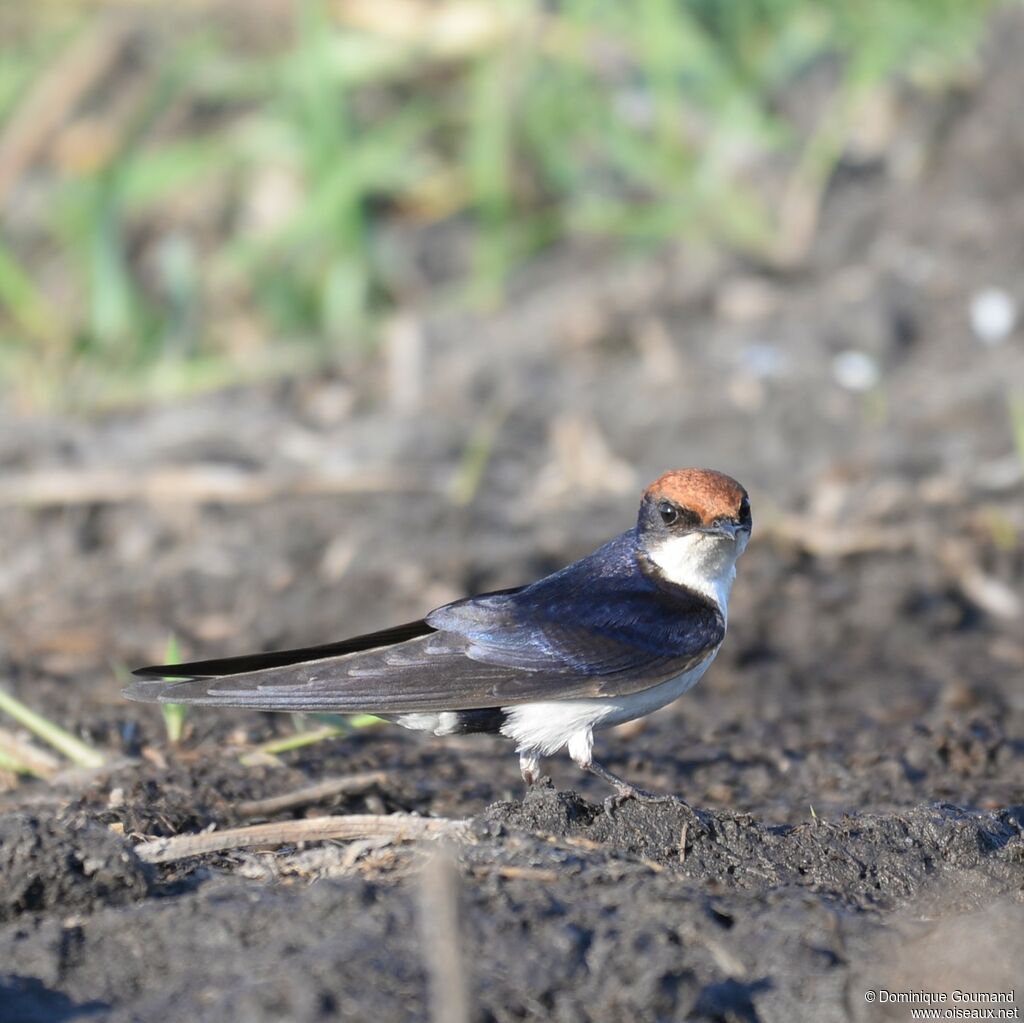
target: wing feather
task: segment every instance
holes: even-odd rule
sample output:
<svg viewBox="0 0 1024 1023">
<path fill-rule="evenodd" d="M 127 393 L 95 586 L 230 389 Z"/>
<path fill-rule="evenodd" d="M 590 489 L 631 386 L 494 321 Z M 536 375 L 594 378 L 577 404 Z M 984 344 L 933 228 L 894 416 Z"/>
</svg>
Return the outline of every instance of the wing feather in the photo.
<svg viewBox="0 0 1024 1023">
<path fill-rule="evenodd" d="M 633 533 L 626 533 L 580 561 L 528 587 L 455 602 L 433 611 L 421 622 L 303 651 L 141 669 L 141 679 L 124 692 L 129 698 L 160 702 L 180 702 L 271 710 L 394 713 L 482 709 L 544 700 L 626 695 L 650 688 L 692 669 L 714 653 L 724 636 L 724 621 L 716 606 L 692 594 L 666 593 L 637 569 Z M 192 676 L 189 681 L 174 683 L 152 680 L 155 674 Z"/>
<path fill-rule="evenodd" d="M 518 670 L 499 664 L 485 664 L 467 657 L 465 639 L 449 633 L 442 648 L 434 636 L 412 639 L 400 644 L 401 660 L 396 664 L 390 651 L 370 651 L 220 678 L 164 683 L 141 679 L 125 693 L 137 699 L 274 710 L 385 713 L 473 709 L 512 705 L 536 700 L 617 695 L 642 690 L 690 669 L 713 651 L 689 658 L 644 658 L 603 676 L 588 676 L 570 669 Z"/>
</svg>

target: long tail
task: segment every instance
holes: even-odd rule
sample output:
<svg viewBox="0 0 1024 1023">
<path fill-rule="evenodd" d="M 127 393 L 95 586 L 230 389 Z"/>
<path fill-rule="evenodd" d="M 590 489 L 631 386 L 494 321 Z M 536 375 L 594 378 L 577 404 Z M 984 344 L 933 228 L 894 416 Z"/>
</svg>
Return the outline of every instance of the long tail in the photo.
<svg viewBox="0 0 1024 1023">
<path fill-rule="evenodd" d="M 422 619 L 345 640 L 309 647 L 176 664 L 146 666 L 135 670 L 131 674 L 143 679 L 156 680 L 162 683 L 172 679 L 192 679 L 213 678 L 302 663 L 387 646 L 429 634 L 436 631 Z M 145 692 L 145 686 L 135 682 L 124 694 L 132 699 L 152 700 L 152 697 L 135 694 Z"/>
</svg>

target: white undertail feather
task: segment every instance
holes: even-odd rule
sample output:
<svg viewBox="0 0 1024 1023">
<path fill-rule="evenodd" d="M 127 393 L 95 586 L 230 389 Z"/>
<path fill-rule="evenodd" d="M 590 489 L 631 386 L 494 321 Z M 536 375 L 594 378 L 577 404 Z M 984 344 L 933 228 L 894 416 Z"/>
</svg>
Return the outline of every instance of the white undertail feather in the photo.
<svg viewBox="0 0 1024 1023">
<path fill-rule="evenodd" d="M 567 745 L 571 757 L 580 766 L 586 768 L 591 762 L 594 729 L 609 727 L 642 717 L 672 702 L 693 686 L 709 667 L 717 652 L 717 647 L 698 665 L 689 671 L 649 689 L 623 696 L 528 703 L 503 708 L 507 718 L 500 732 L 515 741 L 522 760 L 536 761 L 538 757 L 551 755 Z"/>
<path fill-rule="evenodd" d="M 458 730 L 459 724 L 459 716 L 456 712 L 443 711 L 441 712 L 416 712 L 401 714 L 392 719 L 406 729 L 428 731 L 437 736 L 443 736 L 455 734 Z"/>
</svg>

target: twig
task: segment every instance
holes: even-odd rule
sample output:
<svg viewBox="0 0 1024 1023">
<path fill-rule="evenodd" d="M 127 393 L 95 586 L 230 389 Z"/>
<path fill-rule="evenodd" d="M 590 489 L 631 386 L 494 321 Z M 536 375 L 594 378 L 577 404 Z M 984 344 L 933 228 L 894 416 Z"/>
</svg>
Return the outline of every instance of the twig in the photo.
<svg viewBox="0 0 1024 1023">
<path fill-rule="evenodd" d="M 324 495 L 405 492 L 415 492 L 429 488 L 404 476 L 376 473 L 328 473 L 294 476 L 279 474 L 246 472 L 220 465 L 198 464 L 184 467 L 167 467 L 132 473 L 109 470 L 41 470 L 5 476 L 0 485 L 0 506 L 37 508 L 89 504 L 107 505 L 141 501 L 157 504 L 200 504 L 206 502 L 259 503 L 284 495 Z"/>
<path fill-rule="evenodd" d="M 312 804 L 336 795 L 361 793 L 375 786 L 386 784 L 390 777 L 384 772 L 376 771 L 330 779 L 286 793 L 258 800 L 250 800 L 239 803 L 235 808 L 238 813 L 245 816 L 264 816 Z"/>
<path fill-rule="evenodd" d="M 431 1020 L 435 1023 L 468 1023 L 471 1017 L 466 972 L 467 956 L 463 944 L 459 907 L 459 877 L 452 851 L 441 845 L 425 863 L 420 880 L 419 915 L 421 943 L 428 981 Z"/>
<path fill-rule="evenodd" d="M 781 198 L 774 239 L 765 255 L 776 268 L 785 270 L 801 266 L 806 260 L 818 230 L 826 190 L 848 138 L 854 97 L 850 89 L 842 89 L 829 105 L 806 144 Z"/>
<path fill-rule="evenodd" d="M 337 839 L 385 838 L 393 842 L 399 842 L 441 838 L 463 841 L 469 841 L 468 821 L 444 818 L 424 818 L 402 814 L 389 815 L 366 815 L 326 816 L 302 820 L 261 824 L 215 832 L 181 835 L 147 841 L 135 847 L 136 853 L 143 861 L 156 864 L 172 862 L 200 855 L 231 850 Z"/>
<path fill-rule="evenodd" d="M 35 746 L 7 729 L 0 728 L 0 764 L 4 764 L 7 770 L 15 770 L 19 773 L 32 775 L 38 778 L 49 780 L 59 771 L 61 764 L 58 758 L 48 751 Z"/>
<path fill-rule="evenodd" d="M 952 538 L 939 545 L 939 559 L 965 596 L 987 614 L 1004 620 L 1015 621 L 1024 613 L 1024 604 L 1014 588 L 1000 578 L 986 573 L 977 562 L 968 544 Z"/>
<path fill-rule="evenodd" d="M 903 528 L 869 524 L 862 526 L 839 526 L 795 516 L 761 525 L 758 530 L 758 540 L 774 539 L 789 543 L 816 557 L 842 558 L 881 552 L 898 552 L 914 549 L 918 539 L 912 527 Z"/>
<path fill-rule="evenodd" d="M 67 117 L 82 97 L 109 69 L 131 33 L 117 24 L 113 18 L 108 18 L 87 34 L 76 38 L 64 52 L 36 82 L 8 122 L 0 139 L 0 208 L 6 204 L 8 197 L 22 175 L 39 153 L 51 135 Z"/>
</svg>

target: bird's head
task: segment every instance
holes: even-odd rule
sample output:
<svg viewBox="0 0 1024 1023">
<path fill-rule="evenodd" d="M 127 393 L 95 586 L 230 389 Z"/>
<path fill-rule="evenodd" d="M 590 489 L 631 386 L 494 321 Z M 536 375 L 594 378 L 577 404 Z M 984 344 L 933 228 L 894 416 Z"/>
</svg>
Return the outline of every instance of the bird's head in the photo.
<svg viewBox="0 0 1024 1023">
<path fill-rule="evenodd" d="M 705 469 L 680 469 L 665 473 L 647 488 L 641 504 L 637 528 L 639 545 L 651 569 L 667 583 L 684 586 L 721 598 L 726 598 L 735 572 L 735 561 L 746 547 L 751 532 L 751 514 L 747 492 L 735 479 L 716 471 Z"/>
</svg>

